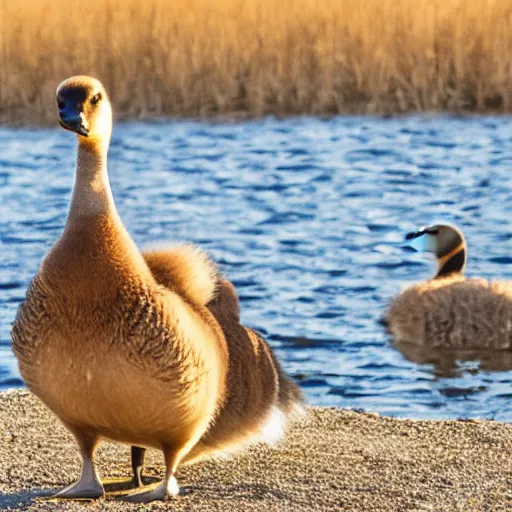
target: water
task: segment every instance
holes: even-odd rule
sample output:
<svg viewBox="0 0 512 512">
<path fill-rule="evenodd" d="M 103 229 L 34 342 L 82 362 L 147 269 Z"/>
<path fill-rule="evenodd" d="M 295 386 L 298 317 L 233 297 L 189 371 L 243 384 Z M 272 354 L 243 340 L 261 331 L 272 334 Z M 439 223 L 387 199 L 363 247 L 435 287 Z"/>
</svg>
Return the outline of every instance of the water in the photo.
<svg viewBox="0 0 512 512">
<path fill-rule="evenodd" d="M 406 357 L 392 345 L 379 322 L 388 301 L 404 284 L 429 277 L 436 266 L 427 255 L 409 251 L 403 242 L 405 232 L 438 219 L 457 223 L 467 236 L 469 247 L 468 274 L 492 278 L 512 279 L 512 231 L 509 219 L 512 203 L 512 118 L 409 118 L 394 119 L 342 118 L 323 120 L 308 118 L 217 124 L 186 122 L 147 124 L 134 123 L 116 126 L 110 157 L 110 176 L 119 213 L 139 246 L 149 247 L 179 241 L 194 241 L 210 253 L 240 291 L 244 323 L 261 331 L 277 351 L 288 372 L 298 378 L 311 404 L 360 408 L 403 417 L 428 418 L 481 417 L 512 421 L 512 355 L 406 353 Z M 9 327 L 40 260 L 63 228 L 72 183 L 75 151 L 74 136 L 60 129 L 18 130 L 0 128 L 0 388 L 22 386 L 10 345 Z"/>
</svg>

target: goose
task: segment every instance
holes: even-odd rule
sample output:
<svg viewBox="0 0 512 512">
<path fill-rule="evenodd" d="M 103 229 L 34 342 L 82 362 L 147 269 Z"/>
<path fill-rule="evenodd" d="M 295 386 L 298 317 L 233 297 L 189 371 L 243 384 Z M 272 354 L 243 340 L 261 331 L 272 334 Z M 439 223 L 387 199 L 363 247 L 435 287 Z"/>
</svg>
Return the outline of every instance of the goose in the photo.
<svg viewBox="0 0 512 512">
<path fill-rule="evenodd" d="M 233 393 L 228 388 L 230 373 L 239 368 L 238 353 L 228 344 L 223 329 L 207 305 L 211 303 L 222 309 L 222 294 L 217 294 L 219 276 L 207 255 L 195 248 L 185 247 L 174 251 L 174 262 L 160 273 L 163 258 L 151 253 L 143 255 L 137 248 L 117 213 L 108 179 L 107 155 L 112 129 L 112 110 L 106 90 L 96 78 L 75 75 L 57 87 L 58 120 L 63 128 L 75 133 L 78 141 L 75 180 L 64 231 L 43 259 L 18 310 L 11 332 L 12 344 L 24 382 L 60 420 L 76 439 L 82 459 L 82 470 L 78 481 L 57 492 L 54 497 L 65 499 L 95 499 L 105 494 L 93 461 L 94 452 L 102 438 L 133 446 L 135 470 L 140 473 L 140 456 L 147 447 L 162 451 L 166 472 L 161 483 L 152 489 L 141 488 L 122 497 L 127 501 L 146 502 L 179 494 L 175 471 L 182 462 L 200 457 L 209 447 L 208 441 L 222 417 Z M 258 430 L 269 419 L 279 402 L 279 369 L 268 346 L 262 342 L 249 347 L 258 366 L 274 368 L 255 378 L 259 393 L 272 395 L 271 405 L 259 410 Z M 247 372 L 256 376 L 260 368 L 250 368 Z M 232 426 L 232 437 L 243 436 Z M 241 363 L 251 366 L 252 359 Z M 236 340 L 241 346 L 247 340 Z"/>
<path fill-rule="evenodd" d="M 460 229 L 453 225 L 440 223 L 425 227 L 407 235 L 406 239 L 420 248 L 435 255 L 437 259 L 438 268 L 434 278 L 408 287 L 399 293 L 392 301 L 385 317 L 387 328 L 396 342 L 402 342 L 435 348 L 472 349 L 512 349 L 512 285 L 504 281 L 490 281 L 480 278 L 468 278 L 464 276 L 467 256 L 467 248 L 465 239 Z"/>
</svg>

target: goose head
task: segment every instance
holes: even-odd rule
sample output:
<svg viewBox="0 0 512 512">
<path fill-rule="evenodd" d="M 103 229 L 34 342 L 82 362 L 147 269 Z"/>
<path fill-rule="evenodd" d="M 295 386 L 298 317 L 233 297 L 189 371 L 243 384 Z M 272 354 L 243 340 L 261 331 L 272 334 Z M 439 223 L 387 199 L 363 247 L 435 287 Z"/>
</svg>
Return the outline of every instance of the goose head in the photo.
<svg viewBox="0 0 512 512">
<path fill-rule="evenodd" d="M 444 277 L 456 273 L 463 274 L 466 263 L 467 251 L 465 239 L 462 233 L 457 227 L 447 224 L 436 224 L 423 227 L 414 232 L 406 234 L 406 240 L 412 241 L 411 244 L 415 249 L 433 253 L 436 257 L 438 262 L 438 271 L 435 278 Z"/>
<path fill-rule="evenodd" d="M 104 87 L 100 81 L 92 77 L 86 76 L 74 76 L 63 81 L 58 87 L 56 92 L 59 120 L 62 127 L 76 133 L 80 142 L 86 142 L 92 144 L 109 145 L 112 128 L 112 112 L 110 103 Z"/>
</svg>

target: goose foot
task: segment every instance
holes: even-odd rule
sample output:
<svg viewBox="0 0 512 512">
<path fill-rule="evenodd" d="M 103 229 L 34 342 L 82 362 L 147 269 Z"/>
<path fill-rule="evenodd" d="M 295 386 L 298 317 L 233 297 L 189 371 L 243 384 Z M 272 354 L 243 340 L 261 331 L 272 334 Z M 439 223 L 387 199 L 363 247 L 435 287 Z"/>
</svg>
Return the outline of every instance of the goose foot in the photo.
<svg viewBox="0 0 512 512">
<path fill-rule="evenodd" d="M 176 479 L 173 475 L 167 483 L 165 480 L 154 489 L 137 492 L 124 495 L 119 498 L 124 501 L 135 503 L 144 503 L 158 500 L 162 500 L 169 496 L 177 496 L 179 493 L 179 488 Z"/>
<path fill-rule="evenodd" d="M 91 500 L 99 498 L 104 495 L 104 489 L 96 474 L 91 459 L 84 459 L 83 464 L 82 474 L 79 480 L 75 483 L 68 486 L 50 497 L 53 498 L 75 500 L 80 500 L 87 499 Z"/>
</svg>

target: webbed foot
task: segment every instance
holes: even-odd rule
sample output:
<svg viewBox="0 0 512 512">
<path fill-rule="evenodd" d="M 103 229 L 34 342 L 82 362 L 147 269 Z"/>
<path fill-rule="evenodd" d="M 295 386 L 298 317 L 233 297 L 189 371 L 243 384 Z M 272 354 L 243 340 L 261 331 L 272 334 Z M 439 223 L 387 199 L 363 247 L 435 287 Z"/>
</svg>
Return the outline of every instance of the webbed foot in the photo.
<svg viewBox="0 0 512 512">
<path fill-rule="evenodd" d="M 53 498 L 75 500 L 87 499 L 91 500 L 99 498 L 104 495 L 104 489 L 100 482 L 96 479 L 89 480 L 82 478 L 75 483 L 68 486 L 51 496 Z"/>
<path fill-rule="evenodd" d="M 129 502 L 138 503 L 144 503 L 158 500 L 162 500 L 169 496 L 177 496 L 179 493 L 179 488 L 176 479 L 173 475 L 168 482 L 164 481 L 156 487 L 149 490 L 148 489 L 132 493 L 120 496 L 119 499 Z"/>
</svg>

